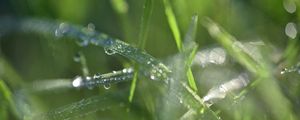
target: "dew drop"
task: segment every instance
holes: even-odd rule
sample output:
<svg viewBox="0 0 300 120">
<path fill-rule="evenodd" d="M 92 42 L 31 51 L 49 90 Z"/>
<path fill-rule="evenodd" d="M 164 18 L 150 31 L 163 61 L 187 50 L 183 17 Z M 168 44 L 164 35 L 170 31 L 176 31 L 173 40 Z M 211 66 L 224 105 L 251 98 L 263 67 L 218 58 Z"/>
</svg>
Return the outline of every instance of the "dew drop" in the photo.
<svg viewBox="0 0 300 120">
<path fill-rule="evenodd" d="M 76 77 L 73 81 L 72 83 L 73 87 L 80 87 L 82 83 L 82 77 Z"/>
<path fill-rule="evenodd" d="M 104 48 L 106 54 L 108 55 L 112 55 L 116 53 L 116 52 L 111 49 L 107 48 Z"/>
<path fill-rule="evenodd" d="M 87 75 L 86 80 L 88 80 L 88 81 L 92 79 L 92 78 L 88 76 Z"/>
<path fill-rule="evenodd" d="M 93 77 L 93 79 L 98 79 L 102 76 L 98 73 L 96 73 Z"/>
<path fill-rule="evenodd" d="M 295 39 L 297 35 L 297 33 L 296 24 L 291 22 L 290 22 L 286 25 L 285 30 L 285 34 L 289 37 L 293 39 Z"/>
<path fill-rule="evenodd" d="M 127 73 L 127 69 L 123 69 L 122 71 L 123 73 Z"/>
<path fill-rule="evenodd" d="M 285 74 L 287 70 L 287 68 L 285 68 L 281 70 L 280 74 Z"/>
<path fill-rule="evenodd" d="M 65 35 L 68 30 L 69 29 L 67 24 L 65 23 L 61 23 L 57 29 L 55 31 L 55 35 L 56 37 L 60 37 L 64 36 L 64 33 Z"/>
<path fill-rule="evenodd" d="M 283 6 L 286 11 L 291 14 L 295 12 L 296 12 L 297 7 L 296 6 L 295 2 L 292 0 L 284 0 L 283 2 Z"/>
<path fill-rule="evenodd" d="M 109 46 L 113 45 L 114 41 L 110 39 L 108 39 L 105 41 L 105 45 Z"/>
<path fill-rule="evenodd" d="M 106 88 L 104 89 L 108 89 L 112 86 L 110 84 L 106 84 L 102 87 Z"/>
<path fill-rule="evenodd" d="M 182 105 L 183 102 L 181 98 L 179 101 Z"/>
<path fill-rule="evenodd" d="M 157 78 L 153 75 L 151 75 L 150 78 L 151 80 L 155 80 Z"/>
</svg>

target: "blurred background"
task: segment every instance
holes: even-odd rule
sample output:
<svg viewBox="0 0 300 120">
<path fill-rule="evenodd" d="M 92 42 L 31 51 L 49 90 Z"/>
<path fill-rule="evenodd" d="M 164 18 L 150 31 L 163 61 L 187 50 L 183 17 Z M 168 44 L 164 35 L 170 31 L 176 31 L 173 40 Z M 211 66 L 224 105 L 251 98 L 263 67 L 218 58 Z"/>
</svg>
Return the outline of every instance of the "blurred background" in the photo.
<svg viewBox="0 0 300 120">
<path fill-rule="evenodd" d="M 154 96 L 151 90 L 156 88 L 146 88 L 157 83 L 144 82 L 148 79 L 138 81 L 133 103 L 128 103 L 129 90 L 132 82 L 123 82 L 112 85 L 107 90 L 102 86 L 93 90 L 62 87 L 50 87 L 55 84 L 64 86 L 64 80 L 71 80 L 78 76 L 83 75 L 81 63 L 74 60 L 79 53 L 84 55 L 90 76 L 97 73 L 107 73 L 133 65 L 132 61 L 118 55 L 108 56 L 100 46 L 88 46 L 84 47 L 78 46 L 74 40 L 67 38 L 57 38 L 53 36 L 33 33 L 11 32 L 5 35 L 6 28 L 2 27 L 0 31 L 0 69 L 1 89 L 0 106 L 0 119 L 33 119 L 30 117 L 38 115 L 35 119 L 158 119 L 157 114 L 157 101 L 152 100 Z M 274 69 L 275 80 L 279 88 L 274 91 L 280 91 L 288 106 L 292 115 L 288 118 L 298 119 L 300 103 L 300 88 L 299 84 L 300 72 L 297 65 L 299 58 L 299 39 L 298 35 L 300 14 L 300 2 L 295 0 L 180 0 L 168 0 L 174 13 L 182 39 L 189 28 L 190 21 L 193 15 L 198 15 L 199 22 L 195 40 L 200 51 L 204 49 L 208 50 L 213 47 L 220 46 L 203 25 L 202 20 L 207 17 L 213 20 L 239 41 L 244 42 L 259 41 L 272 50 L 271 65 Z M 132 46 L 138 46 L 144 7 L 148 7 L 145 1 L 151 1 L 151 14 L 148 19 L 149 25 L 144 49 L 148 53 L 158 59 L 163 61 L 177 54 L 178 50 L 165 12 L 166 8 L 164 0 L 61 0 L 57 1 L 51 0 L 0 0 L 0 20 L 9 17 L 13 19 L 32 19 L 61 21 L 82 26 L 93 24 L 96 31 L 103 33 L 128 43 Z M 257 91 L 255 90 L 244 97 L 235 107 L 230 99 L 211 108 L 223 119 L 278 119 L 272 111 L 284 112 L 287 108 L 270 107 L 263 97 L 257 97 Z M 228 65 L 208 67 L 194 67 L 194 76 L 200 89 L 199 96 L 203 96 L 212 87 L 223 82 L 212 82 L 212 79 L 228 79 L 245 69 L 233 62 Z M 283 75 L 279 74 L 283 68 L 293 69 Z M 228 104 L 224 109 L 221 104 Z M 2 20 L 1 27 L 5 24 Z M 269 91 L 269 97 L 273 98 Z M 80 109 L 80 105 L 86 106 Z M 77 104 L 72 106 L 72 102 Z M 228 75 L 223 76 L 224 72 Z"/>
</svg>

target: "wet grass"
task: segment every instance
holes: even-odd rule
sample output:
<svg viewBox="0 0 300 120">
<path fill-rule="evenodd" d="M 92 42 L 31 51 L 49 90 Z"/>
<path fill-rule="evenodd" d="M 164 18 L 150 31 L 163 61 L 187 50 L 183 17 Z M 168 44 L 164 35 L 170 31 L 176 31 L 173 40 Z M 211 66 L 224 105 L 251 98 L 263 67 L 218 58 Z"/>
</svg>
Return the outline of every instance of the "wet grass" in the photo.
<svg viewBox="0 0 300 120">
<path fill-rule="evenodd" d="M 183 120 L 200 119 L 208 120 L 231 119 L 239 120 L 260 119 L 264 120 L 275 119 L 279 120 L 294 119 L 299 119 L 299 97 L 300 74 L 299 55 L 299 38 L 296 30 L 296 38 L 291 38 L 283 26 L 292 21 L 297 25 L 299 21 L 298 12 L 274 10 L 273 8 L 281 8 L 284 1 L 264 2 L 225 1 L 219 2 L 190 1 L 184 2 L 180 0 L 170 1 L 147 0 L 134 2 L 123 0 L 113 0 L 109 2 L 79 2 L 72 5 L 66 5 L 64 9 L 78 11 L 72 6 L 80 6 L 87 9 L 76 14 L 72 12 L 68 15 L 60 9 L 56 11 L 65 22 L 55 21 L 56 17 L 43 19 L 36 15 L 28 13 L 27 18 L 9 17 L 0 17 L 0 37 L 1 41 L 0 72 L 0 119 L 127 119 L 179 119 Z M 40 7 L 39 4 L 48 5 L 43 2 L 29 2 L 33 11 L 39 11 L 45 15 L 54 8 Z M 26 12 L 26 8 L 18 7 L 21 2 L 13 2 L 17 11 L 22 8 Z M 299 7 L 299 2 L 294 2 L 290 0 L 289 3 Z M 102 10 L 99 14 L 93 14 L 98 8 Z M 64 18 L 69 16 L 75 16 L 74 20 Z M 272 7 L 263 7 L 267 3 Z M 52 17 L 57 14 L 52 11 Z M 92 14 L 84 14 L 88 11 Z M 220 51 L 224 50 L 224 54 Z"/>
</svg>

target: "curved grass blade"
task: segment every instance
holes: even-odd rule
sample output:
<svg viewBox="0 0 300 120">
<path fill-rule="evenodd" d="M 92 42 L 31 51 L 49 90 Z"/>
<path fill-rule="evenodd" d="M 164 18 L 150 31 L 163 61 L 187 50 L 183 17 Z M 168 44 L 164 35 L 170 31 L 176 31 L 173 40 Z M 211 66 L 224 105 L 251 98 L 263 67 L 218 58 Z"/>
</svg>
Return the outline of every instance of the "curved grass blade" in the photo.
<svg viewBox="0 0 300 120">
<path fill-rule="evenodd" d="M 168 76 L 171 70 L 161 62 L 144 51 L 128 44 L 120 40 L 111 38 L 105 34 L 97 32 L 93 30 L 88 30 L 83 27 L 73 25 L 65 23 L 58 24 L 57 22 L 43 20 L 31 19 L 27 19 L 17 20 L 9 18 L 0 20 L 0 31 L 3 33 L 7 33 L 15 31 L 25 32 L 29 32 L 38 33 L 46 35 L 54 35 L 58 37 L 64 37 L 62 36 L 73 38 L 82 46 L 84 47 L 91 44 L 96 46 L 100 46 L 104 48 L 107 54 L 111 55 L 116 53 L 128 58 L 129 59 L 134 61 L 138 64 L 144 67 L 148 72 L 146 74 L 155 80 L 165 80 Z"/>
</svg>

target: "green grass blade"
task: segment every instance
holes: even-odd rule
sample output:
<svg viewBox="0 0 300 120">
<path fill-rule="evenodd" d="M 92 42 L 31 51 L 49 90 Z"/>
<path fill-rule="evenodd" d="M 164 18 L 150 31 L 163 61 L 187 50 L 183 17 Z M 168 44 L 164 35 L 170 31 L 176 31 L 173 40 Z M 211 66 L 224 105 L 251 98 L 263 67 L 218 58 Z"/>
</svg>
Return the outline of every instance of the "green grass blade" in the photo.
<svg viewBox="0 0 300 120">
<path fill-rule="evenodd" d="M 204 20 L 204 25 L 208 30 L 208 31 L 212 37 L 218 41 L 228 52 L 232 57 L 236 59 L 239 63 L 246 67 L 249 71 L 253 73 L 257 73 L 259 70 L 258 65 L 253 58 L 245 52 L 244 52 L 242 48 L 240 48 L 242 44 L 238 41 L 233 36 L 228 33 L 218 25 L 210 19 L 208 18 Z M 235 45 L 237 46 L 234 46 Z"/>
<path fill-rule="evenodd" d="M 146 41 L 148 31 L 149 23 L 152 12 L 153 7 L 153 3 L 152 0 L 145 0 L 143 11 L 143 15 L 142 15 L 140 27 L 141 29 L 139 35 L 138 47 L 142 49 L 144 49 L 144 48 Z M 132 102 L 135 91 L 136 86 L 138 77 L 138 68 L 139 68 L 137 64 L 135 64 L 136 71 L 135 71 L 133 79 L 131 84 L 129 98 L 129 102 Z"/>
<path fill-rule="evenodd" d="M 135 91 L 136 86 L 137 82 L 137 73 L 138 75 L 137 70 L 134 74 L 132 82 L 131 81 L 130 93 L 128 98 L 129 102 L 132 102 Z"/>
<path fill-rule="evenodd" d="M 186 75 L 187 75 L 188 81 L 189 84 L 194 91 L 197 91 L 198 90 L 197 87 L 193 74 L 191 68 L 190 68 L 192 61 L 193 60 L 196 53 L 198 47 L 196 46 L 195 46 L 192 52 L 189 57 L 187 62 L 186 65 L 188 68 Z"/>
<path fill-rule="evenodd" d="M 169 25 L 175 39 L 174 39 L 176 43 L 177 47 L 180 52 L 185 51 L 189 51 L 188 49 L 192 48 L 193 50 L 192 44 L 195 44 L 194 41 L 197 28 L 198 16 L 193 16 L 191 24 L 189 29 L 185 37 L 185 43 L 183 46 L 180 33 L 175 16 L 171 6 L 168 0 L 164 0 L 165 12 L 166 15 L 168 20 Z M 197 88 L 192 72 L 190 68 L 188 68 L 187 72 L 187 76 L 189 84 L 192 88 L 193 90 L 197 90 Z M 187 64 L 187 66 L 191 66 L 189 65 Z M 184 46 L 185 48 L 182 47 Z M 188 56 L 190 56 L 189 54 Z"/>
<path fill-rule="evenodd" d="M 139 37 L 138 46 L 143 49 L 145 45 L 148 31 L 150 18 L 152 13 L 153 7 L 153 1 L 151 0 L 145 0 L 145 2 L 143 10 L 143 14 L 141 19 L 140 30 Z"/>
<path fill-rule="evenodd" d="M 188 82 L 192 89 L 196 91 L 198 90 L 196 84 L 191 68 L 190 68 L 195 55 L 198 47 L 195 42 L 194 42 L 197 30 L 198 22 L 198 16 L 196 15 L 192 17 L 192 21 L 191 22 L 188 30 L 185 36 L 183 47 L 185 54 L 187 54 L 186 63 L 185 62 L 187 69 L 187 73 L 186 73 L 188 80 Z"/>
<path fill-rule="evenodd" d="M 163 0 L 164 2 L 165 10 L 165 14 L 166 14 L 169 25 L 170 28 L 174 37 L 177 47 L 179 51 L 182 51 L 182 42 L 180 33 L 179 28 L 177 24 L 177 23 L 174 13 L 170 4 L 169 0 Z"/>
</svg>

